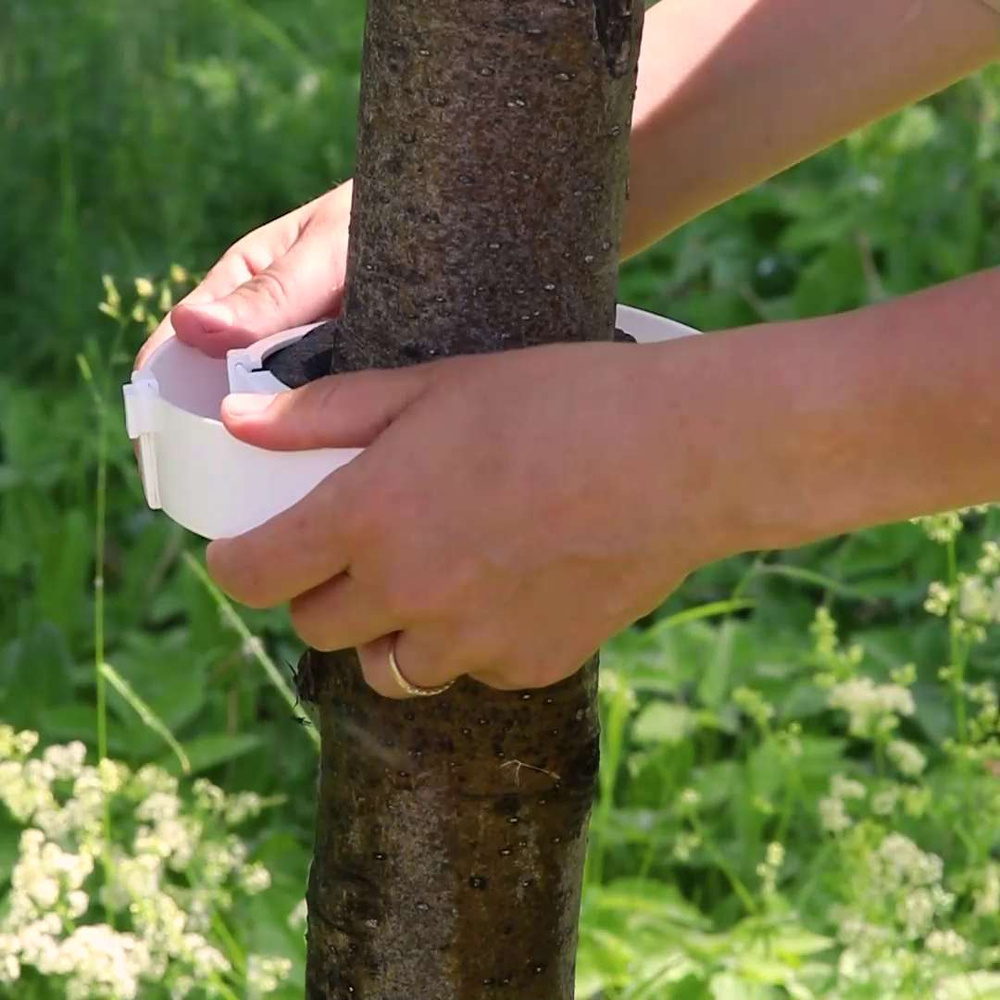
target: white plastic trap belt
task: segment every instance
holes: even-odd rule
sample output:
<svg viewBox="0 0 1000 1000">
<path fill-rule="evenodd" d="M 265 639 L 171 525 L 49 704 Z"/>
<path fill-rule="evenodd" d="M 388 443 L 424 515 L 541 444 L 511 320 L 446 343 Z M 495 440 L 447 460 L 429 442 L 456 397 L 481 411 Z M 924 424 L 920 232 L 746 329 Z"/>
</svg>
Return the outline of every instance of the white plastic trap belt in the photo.
<svg viewBox="0 0 1000 1000">
<path fill-rule="evenodd" d="M 123 388 L 128 436 L 137 441 L 143 487 L 149 508 L 164 510 L 175 522 L 206 538 L 232 537 L 254 528 L 299 501 L 332 472 L 360 454 L 358 449 L 325 449 L 277 452 L 253 447 L 231 436 L 220 420 L 221 402 L 229 392 L 272 394 L 290 390 L 262 367 L 264 358 L 301 338 L 314 324 L 287 330 L 245 348 L 230 351 L 225 361 L 207 356 L 172 337 L 159 346 Z M 641 343 L 663 341 L 695 333 L 690 327 L 631 307 L 618 306 L 617 325 Z"/>
</svg>

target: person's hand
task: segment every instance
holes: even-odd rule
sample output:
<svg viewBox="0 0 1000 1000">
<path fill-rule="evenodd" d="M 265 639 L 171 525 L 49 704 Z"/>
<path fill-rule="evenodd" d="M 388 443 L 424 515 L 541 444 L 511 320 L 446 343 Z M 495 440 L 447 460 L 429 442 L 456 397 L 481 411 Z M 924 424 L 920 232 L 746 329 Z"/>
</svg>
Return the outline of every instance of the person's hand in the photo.
<svg viewBox="0 0 1000 1000">
<path fill-rule="evenodd" d="M 235 437 L 270 450 L 364 446 L 368 449 L 289 510 L 241 537 L 213 542 L 208 551 L 209 571 L 230 596 L 255 608 L 290 603 L 294 626 L 303 640 L 322 651 L 358 646 L 365 677 L 378 692 L 394 698 L 405 695 L 389 673 L 389 646 L 396 641 L 399 667 L 411 684 L 430 688 L 466 674 L 497 688 L 518 689 L 547 686 L 575 672 L 606 638 L 654 608 L 690 570 L 723 549 L 709 508 L 719 451 L 689 429 L 712 399 L 699 394 L 698 345 L 646 346 L 595 344 L 536 348 L 499 355 L 459 358 L 406 369 L 332 376 L 277 397 L 230 395 L 223 405 L 223 420 Z"/>
<path fill-rule="evenodd" d="M 135 364 L 138 368 L 151 350 L 176 331 L 178 338 L 212 356 L 223 356 L 228 349 L 245 345 L 276 332 L 336 314 L 340 307 L 345 269 L 352 184 L 348 182 L 252 232 L 235 243 L 212 268 L 201 283 L 176 306 L 141 348 Z"/>
</svg>

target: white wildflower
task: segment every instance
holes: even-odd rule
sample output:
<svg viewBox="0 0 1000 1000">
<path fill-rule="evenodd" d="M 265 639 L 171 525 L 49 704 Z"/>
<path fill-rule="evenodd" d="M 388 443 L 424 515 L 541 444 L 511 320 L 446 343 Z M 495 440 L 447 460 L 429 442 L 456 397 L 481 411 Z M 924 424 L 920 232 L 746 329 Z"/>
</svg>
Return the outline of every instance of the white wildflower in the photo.
<svg viewBox="0 0 1000 1000">
<path fill-rule="evenodd" d="M 167 861 L 174 871 L 185 871 L 191 863 L 200 844 L 203 831 L 201 822 L 189 816 L 163 819 L 152 826 L 140 826 L 136 831 L 133 848 L 136 855 L 152 854 Z"/>
<path fill-rule="evenodd" d="M 174 977 L 170 985 L 170 1000 L 185 1000 L 193 992 L 197 985 L 193 977 L 185 974 L 181 974 Z"/>
<path fill-rule="evenodd" d="M 844 647 L 839 642 L 837 625 L 828 608 L 820 607 L 816 611 L 810 630 L 813 640 L 813 649 L 819 665 L 829 673 L 828 680 L 842 680 L 854 674 L 863 659 L 864 649 L 857 643 Z"/>
<path fill-rule="evenodd" d="M 690 811 L 697 809 L 701 801 L 701 797 L 696 789 L 688 787 L 681 792 L 679 799 L 679 804 L 682 809 Z"/>
<path fill-rule="evenodd" d="M 1000 543 L 994 540 L 988 540 L 983 544 L 980 556 L 977 562 L 977 569 L 982 575 L 995 576 L 1000 575 Z"/>
<path fill-rule="evenodd" d="M 222 789 L 206 779 L 197 779 L 193 786 L 196 806 L 203 811 L 215 814 L 220 813 L 225 809 L 226 797 Z"/>
<path fill-rule="evenodd" d="M 993 624 L 1000 621 L 1000 578 L 989 581 L 978 575 L 966 575 L 961 578 L 959 586 L 958 607 L 959 614 L 970 623 L 985 625 Z"/>
<path fill-rule="evenodd" d="M 922 773 L 926 765 L 926 757 L 917 747 L 905 740 L 891 740 L 886 749 L 888 758 L 901 774 L 907 777 L 917 777 Z"/>
<path fill-rule="evenodd" d="M 948 957 L 956 958 L 964 956 L 968 950 L 968 943 L 964 938 L 952 929 L 932 931 L 926 938 L 925 945 L 930 952 Z"/>
<path fill-rule="evenodd" d="M 922 528 L 929 539 L 939 544 L 947 544 L 954 540 L 961 532 L 962 528 L 961 511 L 950 511 L 928 516 L 914 518 L 911 522 Z"/>
<path fill-rule="evenodd" d="M 843 800 L 834 796 L 828 796 L 819 799 L 818 808 L 821 825 L 827 831 L 834 834 L 843 832 L 851 827 L 852 821 L 847 811 Z"/>
<path fill-rule="evenodd" d="M 930 614 L 937 617 L 946 617 L 955 597 L 954 593 L 951 588 L 938 580 L 930 584 L 923 608 Z"/>
<path fill-rule="evenodd" d="M 756 872 L 761 882 L 761 892 L 766 897 L 770 897 L 775 895 L 777 887 L 777 878 L 785 860 L 785 847 L 780 843 L 771 841 L 766 850 L 765 860 L 757 866 Z"/>
<path fill-rule="evenodd" d="M 129 770 L 125 764 L 106 758 L 99 762 L 97 769 L 103 791 L 108 795 L 113 795 L 119 792 L 129 777 Z"/>
<path fill-rule="evenodd" d="M 986 682 L 978 684 L 971 684 L 966 686 L 966 696 L 972 702 L 991 712 L 996 711 L 1000 703 L 996 687 L 991 683 Z"/>
<path fill-rule="evenodd" d="M 934 885 L 940 883 L 943 875 L 943 860 L 936 855 L 923 852 L 912 840 L 899 833 L 892 833 L 885 837 L 875 854 L 874 859 L 882 876 L 884 890 L 893 891 L 906 885 L 919 886 Z"/>
<path fill-rule="evenodd" d="M 880 790 L 873 795 L 871 799 L 872 810 L 875 815 L 886 817 L 893 814 L 899 802 L 900 792 L 898 788 L 894 787 L 888 787 Z"/>
<path fill-rule="evenodd" d="M 248 992 L 251 998 L 259 997 L 273 992 L 291 975 L 292 965 L 288 959 L 272 956 L 249 955 L 247 962 L 246 979 Z"/>
<path fill-rule="evenodd" d="M 75 921 L 82 917 L 87 911 L 89 907 L 89 897 L 86 892 L 79 890 L 73 890 L 67 893 L 66 900 L 69 919 Z"/>
<path fill-rule="evenodd" d="M 909 892 L 902 896 L 896 906 L 896 917 L 903 926 L 906 937 L 913 940 L 923 936 L 931 929 L 936 913 L 935 901 L 931 892 L 925 888 L 920 888 Z"/>
<path fill-rule="evenodd" d="M 131 789 L 139 798 L 146 798 L 155 793 L 176 794 L 178 787 L 178 779 L 162 768 L 152 765 L 144 765 L 133 777 L 131 783 Z"/>
<path fill-rule="evenodd" d="M 26 891 L 40 910 L 52 909 L 60 898 L 60 888 L 57 880 L 50 877 L 42 877 L 34 880 Z"/>
<path fill-rule="evenodd" d="M 22 760 L 32 753 L 39 741 L 38 733 L 26 730 L 18 732 L 8 725 L 0 723 L 0 761 L 11 760 Z"/>
<path fill-rule="evenodd" d="M 20 945 L 19 939 L 15 934 L 0 932 L 0 985 L 7 985 L 15 982 L 21 977 L 21 964 L 19 959 Z"/>
<path fill-rule="evenodd" d="M 208 943 L 201 934 L 189 933 L 184 936 L 182 946 L 182 954 L 184 958 L 191 966 L 194 974 L 198 980 L 205 981 L 219 974 L 228 972 L 231 968 L 230 964 L 223 954 L 216 948 Z"/>
<path fill-rule="evenodd" d="M 102 903 L 114 912 L 129 908 L 136 901 L 158 898 L 163 873 L 162 860 L 159 855 L 152 853 L 141 853 L 131 856 L 116 851 L 108 881 L 102 889 Z"/>
<path fill-rule="evenodd" d="M 677 837 L 672 848 L 672 852 L 673 858 L 679 862 L 684 863 L 688 862 L 691 858 L 694 852 L 701 846 L 702 840 L 700 835 L 690 832 L 682 832 Z"/>
<path fill-rule="evenodd" d="M 897 716 L 912 716 L 916 710 L 912 692 L 899 684 L 876 684 L 870 677 L 860 677 L 834 685 L 829 694 L 829 703 L 831 707 L 844 709 L 848 714 L 848 726 L 852 735 L 871 738 L 894 727 Z"/>
<path fill-rule="evenodd" d="M 130 1000 L 139 996 L 140 981 L 151 963 L 147 946 L 133 934 L 118 932 L 104 924 L 80 927 L 64 941 L 60 949 L 63 963 L 72 973 L 67 988 L 67 1000 L 86 1000 L 94 996 L 112 996 L 119 1000 Z"/>
<path fill-rule="evenodd" d="M 154 792 L 149 797 L 139 804 L 135 811 L 136 818 L 141 822 L 158 824 L 167 821 L 176 819 L 181 811 L 181 803 L 179 798 L 176 794 L 165 792 Z"/>
<path fill-rule="evenodd" d="M 42 756 L 42 760 L 52 771 L 54 780 L 68 780 L 75 779 L 81 772 L 86 756 L 86 748 L 82 742 L 77 741 L 66 745 L 54 745 L 45 749 Z"/>
<path fill-rule="evenodd" d="M 201 809 L 192 810 L 180 795 L 177 779 L 158 767 L 145 767 L 133 775 L 124 764 L 108 760 L 88 767 L 82 743 L 52 746 L 33 758 L 37 737 L 0 724 L 0 800 L 23 828 L 0 920 L 0 992 L 26 975 L 59 981 L 55 988 L 65 1000 L 127 1000 L 162 993 L 181 1000 L 201 989 L 214 996 L 213 982 L 232 972 L 228 958 L 210 939 L 214 917 L 232 908 L 235 895 L 262 892 L 271 884 L 268 870 L 259 863 L 247 864 L 247 846 L 226 828 L 258 814 L 264 802 L 252 791 L 229 797 L 206 782 L 200 789 Z M 288 972 L 284 959 L 254 959 L 255 997 L 274 991 Z M 84 922 L 92 908 L 92 892 L 128 931 Z M 133 812 L 130 819 L 114 825 L 111 842 L 106 841 L 105 814 L 114 808 L 120 813 L 123 800 Z M 109 862 L 90 885 L 99 855 Z M 183 880 L 167 873 L 192 869 Z"/>
<path fill-rule="evenodd" d="M 254 818 L 260 814 L 264 806 L 264 801 L 256 792 L 242 792 L 228 797 L 225 806 L 224 812 L 225 822 L 231 826 L 240 825 L 249 819 Z"/>
<path fill-rule="evenodd" d="M 15 760 L 0 761 L 0 799 L 18 822 L 28 823 L 39 810 L 49 811 L 57 809 L 58 804 L 51 789 L 54 773 L 51 768 L 36 760 L 19 761 Z"/>
<path fill-rule="evenodd" d="M 839 772 L 831 776 L 830 791 L 833 796 L 843 799 L 863 799 L 866 795 L 866 789 L 863 784 L 853 779 L 849 779 Z"/>
<path fill-rule="evenodd" d="M 186 934 L 190 931 L 189 922 L 184 911 L 171 896 L 163 892 L 156 891 L 147 896 L 138 898 L 131 903 L 130 912 L 135 928 L 156 952 L 171 955 L 180 954 Z"/>
<path fill-rule="evenodd" d="M 256 895 L 268 889 L 271 884 L 271 874 L 263 864 L 254 863 L 244 867 L 240 877 L 240 883 L 244 891 L 249 895 Z"/>
</svg>

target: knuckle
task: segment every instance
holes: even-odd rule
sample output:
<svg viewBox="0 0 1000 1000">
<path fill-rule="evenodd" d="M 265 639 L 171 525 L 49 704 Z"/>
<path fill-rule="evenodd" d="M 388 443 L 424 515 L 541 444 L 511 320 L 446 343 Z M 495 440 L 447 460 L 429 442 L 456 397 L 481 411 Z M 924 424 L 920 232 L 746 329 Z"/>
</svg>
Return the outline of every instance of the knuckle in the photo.
<svg viewBox="0 0 1000 1000">
<path fill-rule="evenodd" d="M 290 297 L 286 282 L 275 269 L 266 269 L 255 275 L 245 286 L 249 295 L 262 298 L 272 307 L 277 308 L 283 307 Z"/>
<path fill-rule="evenodd" d="M 309 402 L 326 416 L 328 411 L 339 405 L 343 382 L 339 377 L 328 375 L 309 384 L 304 391 L 309 394 Z"/>
<path fill-rule="evenodd" d="M 336 527 L 336 534 L 352 553 L 363 553 L 367 562 L 376 560 L 381 549 L 379 544 L 384 535 L 376 504 L 370 501 L 371 492 L 359 480 L 355 461 L 338 469 L 325 483 L 325 488 L 328 492 L 324 509 Z"/>
<path fill-rule="evenodd" d="M 426 609 L 423 604 L 422 595 L 409 583 L 397 575 L 383 584 L 384 603 L 389 613 L 403 621 L 408 622 L 420 618 Z"/>
<path fill-rule="evenodd" d="M 385 604 L 390 613 L 407 621 L 422 620 L 436 616 L 443 606 L 432 582 L 418 572 L 396 569 L 387 576 L 383 583 L 384 597 Z"/>
<path fill-rule="evenodd" d="M 410 551 L 409 557 L 398 562 L 386 579 L 386 595 L 394 611 L 422 619 L 447 619 L 460 625 L 465 615 L 462 610 L 474 605 L 469 596 L 475 593 L 475 573 L 457 559 L 431 569 L 418 551 Z M 477 626 L 469 628 L 469 645 L 475 648 L 486 642 L 486 631 Z"/>
</svg>

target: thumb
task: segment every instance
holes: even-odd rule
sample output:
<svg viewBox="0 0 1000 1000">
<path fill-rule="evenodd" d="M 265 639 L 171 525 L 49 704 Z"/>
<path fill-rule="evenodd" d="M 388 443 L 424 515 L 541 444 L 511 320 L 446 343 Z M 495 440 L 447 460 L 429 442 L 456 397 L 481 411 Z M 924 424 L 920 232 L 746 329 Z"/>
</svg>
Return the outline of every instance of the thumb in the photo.
<svg viewBox="0 0 1000 1000">
<path fill-rule="evenodd" d="M 369 445 L 413 403 L 420 397 L 430 384 L 433 364 L 389 371 L 377 370 L 325 377 L 294 390 L 274 395 L 232 394 L 224 399 L 221 412 L 223 423 L 234 436 L 249 444 L 271 450 L 301 450 L 317 448 L 363 448 Z"/>
<path fill-rule="evenodd" d="M 314 230 L 306 229 L 286 253 L 228 294 L 210 301 L 182 302 L 170 314 L 172 324 L 179 339 L 209 355 L 220 357 L 229 349 L 243 346 L 282 330 L 308 323 L 336 313 L 340 306 L 346 250 L 343 238 L 332 240 L 329 233 L 319 227 Z"/>
</svg>

